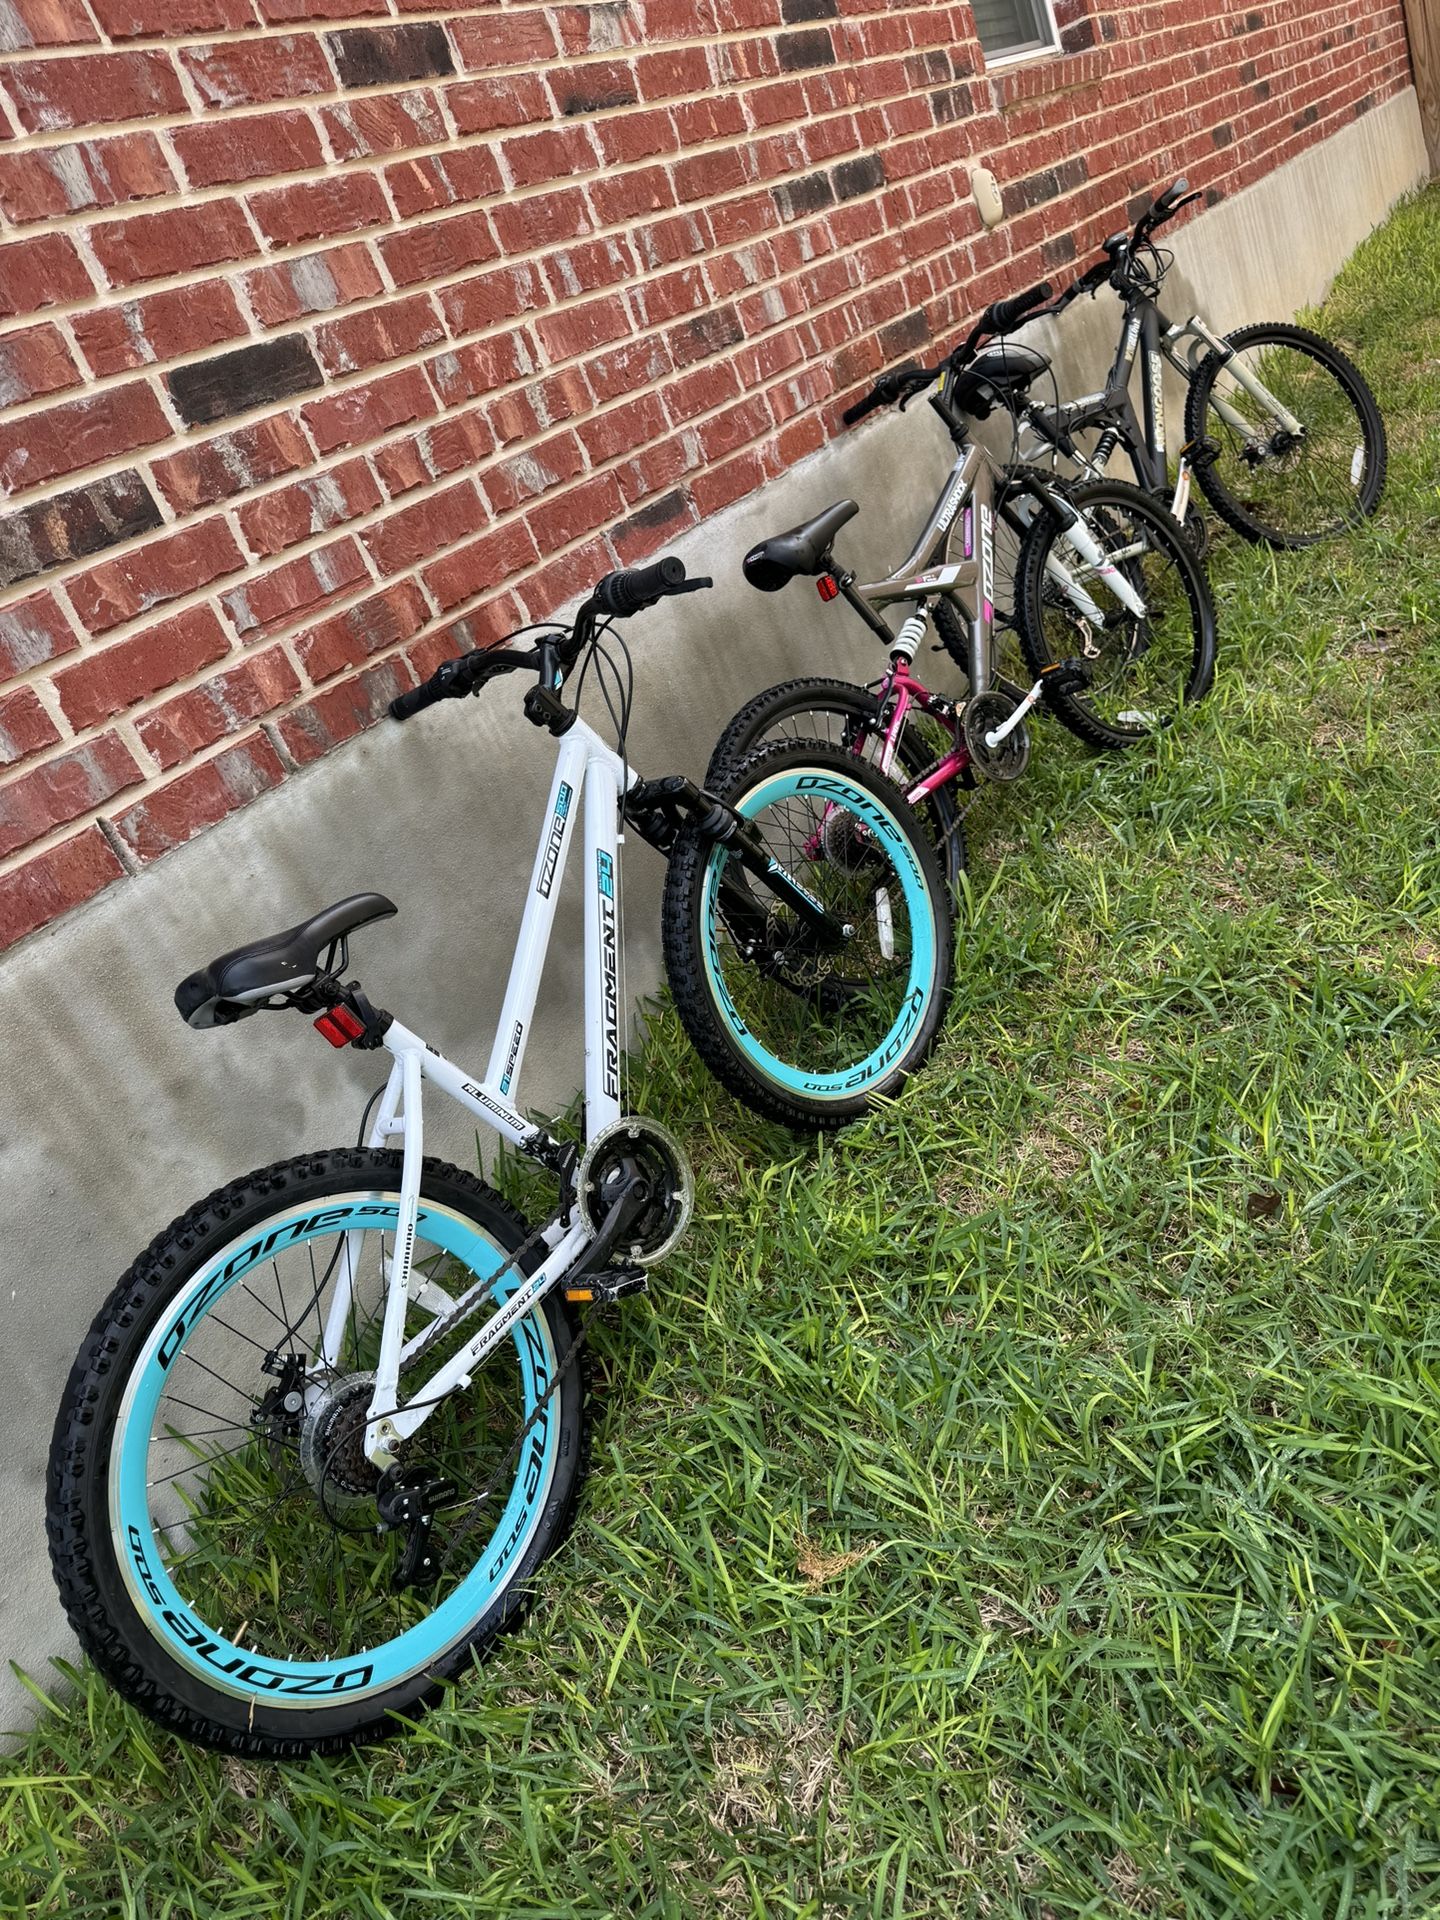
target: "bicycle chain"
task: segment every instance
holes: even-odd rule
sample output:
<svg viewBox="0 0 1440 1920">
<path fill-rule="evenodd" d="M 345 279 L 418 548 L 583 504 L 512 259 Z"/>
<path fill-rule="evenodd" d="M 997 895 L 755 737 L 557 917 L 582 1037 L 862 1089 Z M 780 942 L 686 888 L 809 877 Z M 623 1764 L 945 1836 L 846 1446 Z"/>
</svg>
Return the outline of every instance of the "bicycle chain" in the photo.
<svg viewBox="0 0 1440 1920">
<path fill-rule="evenodd" d="M 462 1547 L 480 1525 L 483 1505 L 490 1497 L 496 1485 L 514 1464 L 529 1434 L 562 1384 L 588 1334 L 592 1318 L 601 1303 L 595 1302 L 580 1316 L 576 1333 L 557 1365 L 552 1380 L 519 1430 L 510 1447 L 485 1484 L 467 1503 L 468 1517 L 460 1522 L 441 1560 L 442 1568 L 449 1567 Z"/>
</svg>

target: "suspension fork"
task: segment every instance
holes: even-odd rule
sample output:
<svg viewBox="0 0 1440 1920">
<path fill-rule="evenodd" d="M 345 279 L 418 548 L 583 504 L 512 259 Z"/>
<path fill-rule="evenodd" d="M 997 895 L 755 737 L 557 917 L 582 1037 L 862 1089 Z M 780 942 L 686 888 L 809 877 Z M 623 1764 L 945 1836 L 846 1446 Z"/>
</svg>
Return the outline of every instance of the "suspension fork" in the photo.
<svg viewBox="0 0 1440 1920">
<path fill-rule="evenodd" d="M 1037 480 L 1034 487 L 1071 545 L 1107 584 L 1118 600 L 1139 619 L 1147 614 L 1146 603 L 1104 553 L 1079 512 L 1055 490 Z M 1104 626 L 1104 612 L 1062 564 L 1052 559 L 1051 570 L 1062 589 L 1087 619 L 1097 626 Z"/>
<path fill-rule="evenodd" d="M 824 945 L 838 949 L 851 938 L 851 930 L 769 853 L 757 828 L 716 796 L 683 776 L 671 776 L 657 781 L 636 783 L 625 797 L 626 817 L 646 841 L 669 854 L 682 816 L 692 817 L 703 839 L 732 853 L 747 873 L 789 907 Z M 728 861 L 720 883 L 721 904 L 751 932 L 760 926 L 753 895 L 731 876 Z"/>
</svg>

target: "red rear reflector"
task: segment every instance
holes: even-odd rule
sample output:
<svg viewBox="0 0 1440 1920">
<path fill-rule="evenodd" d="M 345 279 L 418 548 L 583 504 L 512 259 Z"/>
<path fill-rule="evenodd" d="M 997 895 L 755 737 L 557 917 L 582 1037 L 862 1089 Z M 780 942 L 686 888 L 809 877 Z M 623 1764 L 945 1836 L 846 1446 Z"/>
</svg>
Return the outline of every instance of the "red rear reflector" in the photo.
<svg viewBox="0 0 1440 1920">
<path fill-rule="evenodd" d="M 839 595 L 839 587 L 833 577 L 828 574 L 823 574 L 817 578 L 817 591 L 822 601 L 829 602 Z"/>
<path fill-rule="evenodd" d="M 315 1020 L 313 1025 L 331 1045 L 338 1048 L 345 1046 L 365 1033 L 364 1025 L 350 1009 L 342 1005 L 333 1008 Z"/>
</svg>

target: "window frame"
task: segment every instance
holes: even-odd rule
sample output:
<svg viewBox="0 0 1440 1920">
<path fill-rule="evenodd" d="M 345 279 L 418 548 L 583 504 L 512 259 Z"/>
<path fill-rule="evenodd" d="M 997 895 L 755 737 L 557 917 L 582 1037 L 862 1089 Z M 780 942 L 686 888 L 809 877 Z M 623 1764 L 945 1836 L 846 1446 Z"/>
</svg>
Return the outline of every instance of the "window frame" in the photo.
<svg viewBox="0 0 1440 1920">
<path fill-rule="evenodd" d="M 1048 40 L 1032 42 L 1008 51 L 989 54 L 979 36 L 978 21 L 976 25 L 976 38 L 987 71 L 1026 60 L 1041 58 L 1061 51 L 1060 33 L 1055 16 L 1055 0 L 1033 0 L 1033 4 L 1042 11 L 1049 25 L 1050 36 Z M 972 20 L 975 15 L 972 4 Z"/>
</svg>

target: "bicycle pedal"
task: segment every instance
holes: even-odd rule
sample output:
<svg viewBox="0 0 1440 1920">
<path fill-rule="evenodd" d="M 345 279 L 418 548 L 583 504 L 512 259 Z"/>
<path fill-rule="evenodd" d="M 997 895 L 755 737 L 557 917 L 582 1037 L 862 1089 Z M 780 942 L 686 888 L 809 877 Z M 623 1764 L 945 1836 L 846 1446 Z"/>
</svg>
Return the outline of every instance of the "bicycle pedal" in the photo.
<svg viewBox="0 0 1440 1920">
<path fill-rule="evenodd" d="M 1043 677 L 1047 691 L 1059 695 L 1063 695 L 1086 690 L 1091 684 L 1091 675 L 1085 662 L 1074 659 L 1066 659 L 1045 670 Z"/>
<path fill-rule="evenodd" d="M 648 1291 L 648 1274 L 641 1268 L 629 1268 L 603 1274 L 587 1276 L 580 1284 L 565 1287 L 565 1298 L 569 1303 L 607 1305 Z"/>
</svg>

